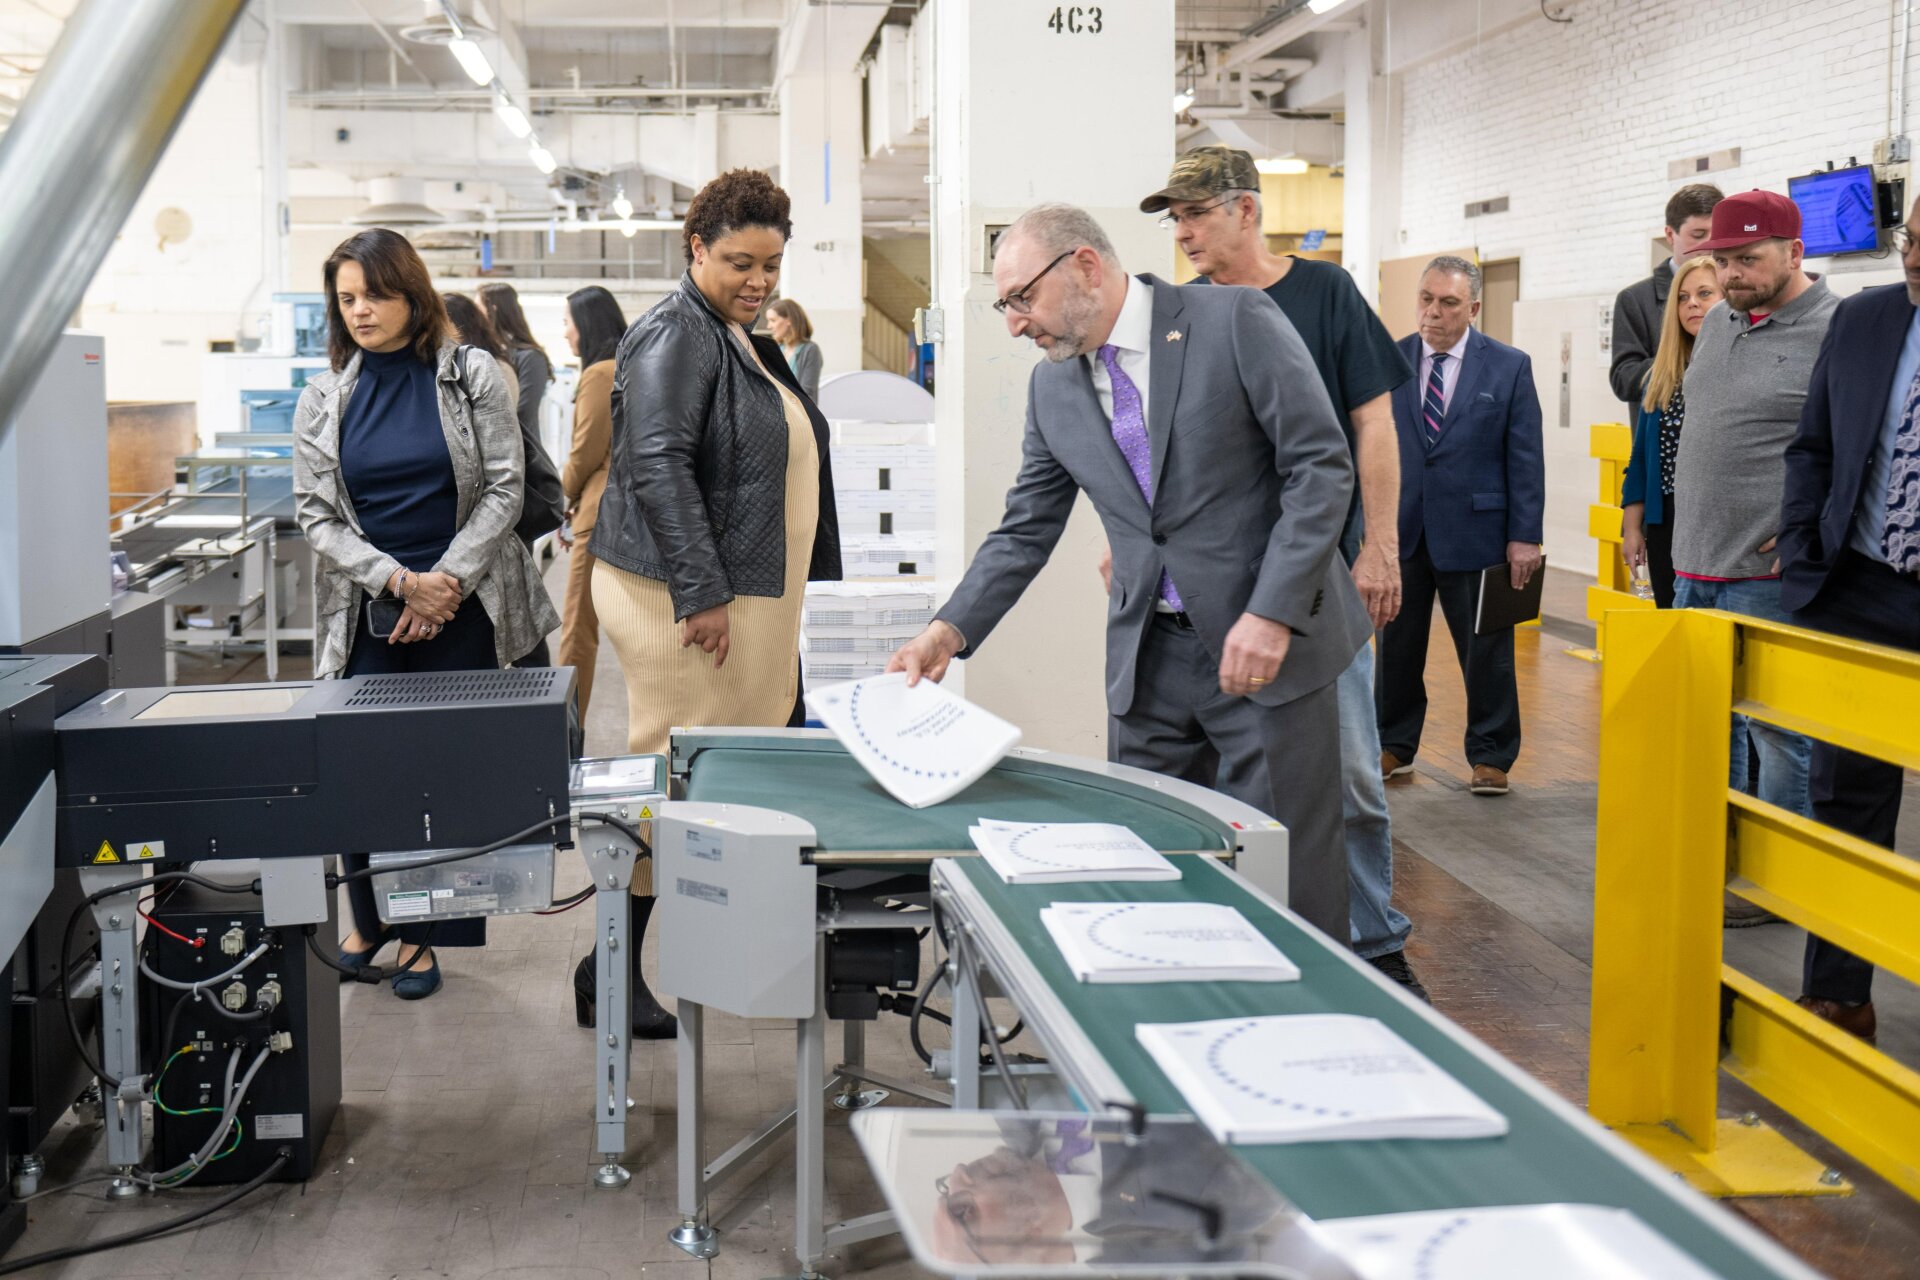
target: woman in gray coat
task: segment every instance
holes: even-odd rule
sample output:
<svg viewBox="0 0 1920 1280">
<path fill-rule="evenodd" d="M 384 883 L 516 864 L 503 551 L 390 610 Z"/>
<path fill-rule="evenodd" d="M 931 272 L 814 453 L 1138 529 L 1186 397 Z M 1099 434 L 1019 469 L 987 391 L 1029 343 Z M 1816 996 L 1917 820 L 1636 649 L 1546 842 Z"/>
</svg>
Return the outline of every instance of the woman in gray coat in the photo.
<svg viewBox="0 0 1920 1280">
<path fill-rule="evenodd" d="M 797 302 L 784 298 L 773 301 L 768 308 L 768 333 L 780 345 L 797 380 L 808 399 L 817 402 L 822 371 L 823 357 L 818 344 L 813 341 L 811 324 L 803 308 Z"/>
<path fill-rule="evenodd" d="M 315 556 L 315 676 L 321 678 L 375 674 L 497 669 L 522 657 L 560 622 L 529 555 L 513 531 L 521 507 L 524 465 L 519 424 L 493 357 L 455 344 L 443 303 L 413 246 L 392 230 L 371 229 L 340 244 L 325 266 L 331 370 L 309 379 L 294 416 L 296 513 Z M 342 963 L 363 967 L 392 936 L 403 944 L 392 986 L 401 998 L 422 999 L 440 988 L 440 973 L 428 944 L 481 945 L 483 920 L 384 929 L 367 879 L 348 883 L 355 929 L 343 945 Z M 348 854 L 350 869 L 366 860 Z"/>
</svg>

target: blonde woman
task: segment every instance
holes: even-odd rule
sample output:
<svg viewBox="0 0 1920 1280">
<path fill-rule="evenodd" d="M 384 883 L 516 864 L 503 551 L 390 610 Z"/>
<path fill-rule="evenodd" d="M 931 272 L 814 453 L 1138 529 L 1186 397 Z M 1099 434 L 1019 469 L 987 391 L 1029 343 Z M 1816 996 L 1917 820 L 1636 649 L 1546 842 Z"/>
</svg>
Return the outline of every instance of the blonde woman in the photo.
<svg viewBox="0 0 1920 1280">
<path fill-rule="evenodd" d="M 1688 259 L 1678 270 L 1667 300 L 1658 347 L 1643 388 L 1632 453 L 1623 484 L 1622 556 L 1631 571 L 1647 573 L 1660 608 L 1673 607 L 1675 578 L 1671 550 L 1674 521 L 1674 472 L 1685 409 L 1682 385 L 1696 337 L 1709 311 L 1724 297 L 1711 256 Z"/>
</svg>

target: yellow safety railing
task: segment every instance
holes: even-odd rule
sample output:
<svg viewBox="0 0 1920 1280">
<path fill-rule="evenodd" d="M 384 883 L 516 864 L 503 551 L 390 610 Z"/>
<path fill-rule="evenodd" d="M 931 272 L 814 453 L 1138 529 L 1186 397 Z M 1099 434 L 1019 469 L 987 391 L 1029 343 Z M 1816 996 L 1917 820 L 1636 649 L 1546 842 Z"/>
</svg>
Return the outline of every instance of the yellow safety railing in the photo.
<svg viewBox="0 0 1920 1280">
<path fill-rule="evenodd" d="M 1909 1193 L 1920 1197 L 1920 1074 L 1824 1021 L 1722 961 L 1723 889 L 1755 903 L 1907 979 L 1920 978 L 1920 864 L 1733 790 L 1729 786 L 1729 718 L 1734 712 L 1908 768 L 1920 768 L 1920 655 L 1711 610 L 1618 613 L 1609 624 L 1602 696 L 1589 1099 L 1590 1113 L 1710 1195 L 1842 1194 L 1846 1182 L 1750 1114 L 1731 1120 L 1718 1114 L 1718 1069 L 1723 1069 Z"/>
<path fill-rule="evenodd" d="M 1599 461 L 1599 503 L 1589 506 L 1589 533 L 1598 543 L 1596 584 L 1587 590 L 1586 614 L 1595 624 L 1595 646 L 1566 650 L 1570 655 L 1598 663 L 1604 655 L 1608 611 L 1625 609 L 1642 610 L 1655 608 L 1654 603 L 1635 596 L 1621 554 L 1622 530 L 1621 498 L 1625 472 L 1632 452 L 1632 427 L 1616 423 L 1601 423 L 1590 426 L 1590 456 Z"/>
</svg>

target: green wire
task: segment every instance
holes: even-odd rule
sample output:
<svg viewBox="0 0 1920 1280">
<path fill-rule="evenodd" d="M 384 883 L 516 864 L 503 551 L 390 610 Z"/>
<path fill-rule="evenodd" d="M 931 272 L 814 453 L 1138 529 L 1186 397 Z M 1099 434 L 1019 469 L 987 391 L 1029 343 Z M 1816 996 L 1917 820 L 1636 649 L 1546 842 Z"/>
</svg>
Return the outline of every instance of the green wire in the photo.
<svg viewBox="0 0 1920 1280">
<path fill-rule="evenodd" d="M 159 1096 L 161 1083 L 174 1061 L 184 1054 L 195 1051 L 195 1046 L 190 1044 L 175 1051 L 167 1060 L 149 1092 L 150 1099 L 156 1107 L 167 1114 L 180 1117 L 204 1114 L 217 1114 L 225 1109 L 212 1107 L 177 1110 L 166 1105 Z M 243 1142 L 244 1124 L 235 1117 L 233 1138 L 228 1147 L 208 1160 L 208 1164 L 233 1154 Z M 171 1179 L 155 1185 L 166 1187 L 177 1185 L 196 1175 L 205 1165 L 189 1169 Z"/>
</svg>

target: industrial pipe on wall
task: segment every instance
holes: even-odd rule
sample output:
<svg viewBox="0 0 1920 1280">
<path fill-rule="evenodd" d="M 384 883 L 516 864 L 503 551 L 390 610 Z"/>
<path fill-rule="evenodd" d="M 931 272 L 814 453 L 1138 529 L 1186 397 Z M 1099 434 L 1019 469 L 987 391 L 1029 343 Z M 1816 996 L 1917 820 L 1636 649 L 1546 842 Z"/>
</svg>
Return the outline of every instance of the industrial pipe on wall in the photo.
<svg viewBox="0 0 1920 1280">
<path fill-rule="evenodd" d="M 0 316 L 0 437 L 9 429 L 14 406 L 25 396 L 123 224 L 192 98 L 242 10 L 246 0 L 87 0 L 68 21 L 11 125 L 0 139 L 0 297 L 7 304 Z"/>
</svg>

